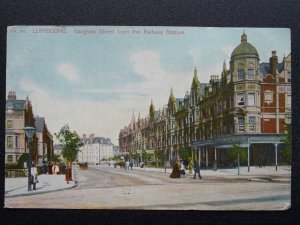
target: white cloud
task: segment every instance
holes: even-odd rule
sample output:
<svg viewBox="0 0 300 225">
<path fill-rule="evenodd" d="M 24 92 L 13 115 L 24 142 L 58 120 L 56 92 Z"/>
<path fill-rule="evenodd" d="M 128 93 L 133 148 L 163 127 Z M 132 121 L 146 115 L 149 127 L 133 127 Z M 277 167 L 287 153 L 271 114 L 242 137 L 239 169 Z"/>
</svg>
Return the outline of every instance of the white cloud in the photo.
<svg viewBox="0 0 300 225">
<path fill-rule="evenodd" d="M 59 131 L 62 126 L 66 124 L 69 124 L 72 130 L 76 130 L 81 137 L 83 133 L 89 134 L 93 133 L 97 136 L 107 137 L 111 139 L 115 145 L 118 145 L 118 135 L 121 128 L 122 128 L 130 122 L 133 107 L 140 105 L 146 102 L 143 100 L 127 99 L 123 99 L 120 101 L 112 101 L 100 102 L 85 100 L 63 100 L 56 97 L 50 92 L 30 80 L 21 80 L 20 85 L 23 90 L 28 93 L 28 96 L 32 103 L 34 115 L 37 116 L 45 117 L 46 123 L 48 128 L 52 134 Z M 146 108 L 146 106 L 142 106 L 142 108 Z M 54 136 L 55 143 L 57 141 Z"/>
<path fill-rule="evenodd" d="M 134 70 L 134 72 L 145 77 L 149 79 L 152 79 L 153 77 L 157 77 L 163 73 L 162 69 L 161 71 L 159 60 L 160 60 L 160 56 L 157 52 L 151 51 L 140 51 L 142 52 L 137 52 L 131 55 L 130 58 L 130 62 L 132 63 Z"/>
<path fill-rule="evenodd" d="M 60 75 L 64 76 L 67 80 L 72 81 L 79 81 L 80 79 L 79 73 L 78 70 L 73 64 L 69 63 L 62 63 L 57 67 L 57 71 Z"/>
<path fill-rule="evenodd" d="M 148 107 L 150 104 L 152 98 L 156 109 L 162 108 L 167 103 L 171 88 L 173 88 L 174 93 L 175 97 L 184 97 L 185 91 L 190 89 L 190 87 L 193 77 L 193 67 L 190 71 L 180 72 L 171 72 L 163 69 L 160 63 L 160 56 L 158 52 L 152 51 L 143 51 L 134 53 L 130 57 L 130 61 L 133 67 L 133 71 L 137 74 L 143 76 L 147 80 L 137 84 L 130 84 L 125 88 L 129 90 L 134 90 L 140 93 L 150 97 Z"/>
</svg>

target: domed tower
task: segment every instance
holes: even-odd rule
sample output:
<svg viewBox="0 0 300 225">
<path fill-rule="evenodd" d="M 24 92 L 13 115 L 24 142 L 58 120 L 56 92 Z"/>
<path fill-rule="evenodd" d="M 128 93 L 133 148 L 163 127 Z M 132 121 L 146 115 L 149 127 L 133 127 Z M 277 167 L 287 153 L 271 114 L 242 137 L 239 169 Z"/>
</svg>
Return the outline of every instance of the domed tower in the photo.
<svg viewBox="0 0 300 225">
<path fill-rule="evenodd" d="M 259 113 L 260 107 L 260 97 L 259 93 L 260 89 L 259 77 L 259 55 L 256 49 L 253 45 L 249 43 L 247 39 L 247 35 L 243 32 L 241 38 L 241 42 L 233 51 L 231 55 L 230 62 L 230 78 L 232 83 L 233 93 L 233 105 L 235 109 L 234 118 L 235 127 L 235 131 L 239 133 L 247 132 L 248 133 L 255 132 L 259 131 L 258 123 L 260 115 Z"/>
<path fill-rule="evenodd" d="M 231 55 L 230 62 L 230 70 L 232 75 L 231 77 L 231 81 L 235 82 L 236 81 L 253 80 L 257 79 L 257 75 L 259 66 L 259 55 L 255 47 L 247 41 L 247 35 L 243 32 L 242 36 L 241 37 L 241 42 L 233 51 Z"/>
</svg>

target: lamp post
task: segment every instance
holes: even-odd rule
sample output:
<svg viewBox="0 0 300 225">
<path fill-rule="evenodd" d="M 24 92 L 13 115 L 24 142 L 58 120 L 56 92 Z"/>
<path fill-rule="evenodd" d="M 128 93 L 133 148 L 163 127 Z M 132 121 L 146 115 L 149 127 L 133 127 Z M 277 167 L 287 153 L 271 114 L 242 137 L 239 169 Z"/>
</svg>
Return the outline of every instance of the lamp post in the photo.
<svg viewBox="0 0 300 225">
<path fill-rule="evenodd" d="M 100 160 L 101 162 L 100 155 L 100 142 L 98 142 L 99 148 L 99 157 L 98 155 L 99 159 L 99 167 L 100 165 Z"/>
<path fill-rule="evenodd" d="M 27 164 L 28 170 L 28 191 L 31 191 L 31 158 L 30 143 L 34 134 L 36 129 L 33 127 L 26 127 L 23 129 L 25 133 L 28 140 L 28 160 Z"/>
<path fill-rule="evenodd" d="M 166 174 L 166 149 L 164 149 L 164 168 Z"/>
</svg>

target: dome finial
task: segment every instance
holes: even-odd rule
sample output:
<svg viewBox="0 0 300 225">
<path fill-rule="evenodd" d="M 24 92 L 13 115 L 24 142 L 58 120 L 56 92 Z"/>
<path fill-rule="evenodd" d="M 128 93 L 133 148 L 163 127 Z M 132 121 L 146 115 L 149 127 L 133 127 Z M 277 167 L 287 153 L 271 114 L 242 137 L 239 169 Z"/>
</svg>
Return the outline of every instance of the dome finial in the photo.
<svg viewBox="0 0 300 225">
<path fill-rule="evenodd" d="M 247 34 L 246 36 L 245 32 L 243 28 L 243 33 L 241 37 L 241 42 L 247 42 Z"/>
</svg>

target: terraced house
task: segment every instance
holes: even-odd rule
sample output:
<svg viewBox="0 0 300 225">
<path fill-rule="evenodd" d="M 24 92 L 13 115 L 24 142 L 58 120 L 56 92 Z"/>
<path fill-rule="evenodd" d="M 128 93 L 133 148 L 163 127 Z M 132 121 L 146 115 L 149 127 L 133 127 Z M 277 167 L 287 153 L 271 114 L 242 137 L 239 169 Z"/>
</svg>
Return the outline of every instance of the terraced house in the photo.
<svg viewBox="0 0 300 225">
<path fill-rule="evenodd" d="M 5 137 L 6 135 L 5 142 L 6 140 L 5 147 L 5 164 L 12 164 L 17 163 L 20 156 L 28 151 L 25 143 L 26 139 L 25 134 L 23 128 L 26 126 L 35 126 L 35 122 L 31 102 L 28 97 L 25 99 L 19 100 L 16 96 L 16 92 L 10 91 L 7 97 L 6 104 L 6 121 Z M 31 157 L 34 162 L 37 155 L 37 139 L 35 135 L 32 142 L 32 146 Z"/>
<path fill-rule="evenodd" d="M 209 167 L 213 165 L 222 166 L 229 166 L 229 149 L 234 145 L 238 145 L 244 148 L 248 156 L 248 165 L 277 165 L 280 161 L 280 151 L 284 145 L 282 140 L 285 135 L 285 125 L 291 123 L 291 55 L 284 56 L 280 63 L 276 51 L 272 51 L 268 62 L 260 63 L 259 53 L 254 46 L 248 42 L 246 33 L 242 33 L 241 42 L 232 51 L 228 69 L 225 61 L 220 70 L 220 75 L 211 75 L 210 83 L 200 83 L 196 67 L 190 89 L 183 98 L 175 98 L 171 89 L 168 103 L 164 106 L 162 111 L 155 111 L 152 100 L 149 110 L 149 115 L 142 119 L 139 117 L 137 123 L 134 118 L 129 125 L 120 130 L 119 139 L 120 151 L 140 154 L 143 150 L 147 152 L 163 151 L 167 156 L 168 160 L 179 157 L 178 153 L 179 149 L 188 149 L 193 157 L 199 160 L 202 166 Z"/>
<path fill-rule="evenodd" d="M 31 151 L 31 161 L 37 164 L 41 164 L 44 161 L 49 161 L 53 155 L 53 139 L 52 135 L 49 131 L 45 122 L 45 118 L 36 116 L 34 116 L 32 104 L 28 97 L 25 99 L 17 99 L 16 92 L 12 91 L 9 91 L 6 102 L 5 135 L 5 164 L 17 164 L 20 156 L 25 153 L 28 153 L 28 141 L 23 128 L 28 126 L 36 128 L 36 130 L 30 145 Z"/>
</svg>

